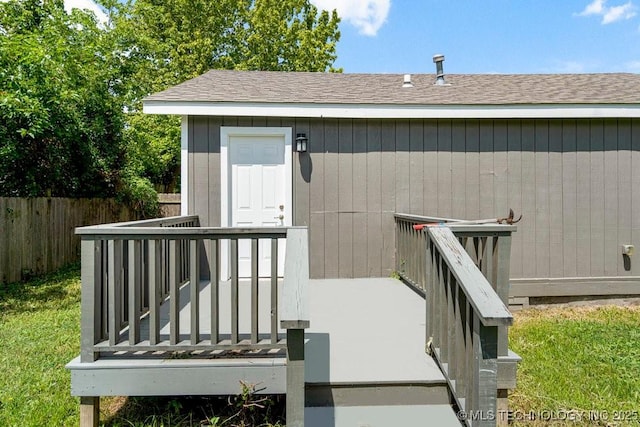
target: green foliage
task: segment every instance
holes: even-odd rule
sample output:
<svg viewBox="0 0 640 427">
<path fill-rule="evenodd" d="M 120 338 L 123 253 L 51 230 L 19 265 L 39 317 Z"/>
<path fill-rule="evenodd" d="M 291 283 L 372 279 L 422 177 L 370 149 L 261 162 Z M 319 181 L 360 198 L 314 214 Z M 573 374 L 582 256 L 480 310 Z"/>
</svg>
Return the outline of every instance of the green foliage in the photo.
<svg viewBox="0 0 640 427">
<path fill-rule="evenodd" d="M 140 177 L 126 170 L 123 176 L 123 186 L 119 194 L 120 199 L 124 202 L 128 204 L 138 213 L 144 218 L 153 218 L 158 216 L 159 210 L 159 203 L 158 194 L 155 190 L 150 180 L 144 177 Z"/>
<path fill-rule="evenodd" d="M 173 192 L 178 186 L 180 143 L 179 120 L 174 117 L 140 115 L 142 98 L 148 95 L 202 74 L 211 69 L 268 70 L 293 71 L 335 71 L 331 67 L 336 58 L 335 48 L 340 35 L 338 28 L 339 19 L 336 13 L 320 12 L 307 0 L 162 0 L 139 0 L 120 3 L 114 0 L 103 1 L 113 23 L 117 39 L 116 48 L 120 56 L 126 56 L 127 70 L 131 77 L 124 83 L 123 98 L 129 112 L 125 134 L 129 160 L 136 171 L 167 192 Z"/>
<path fill-rule="evenodd" d="M 44 1 L 25 0 L 0 3 L 0 124 L 0 195 L 25 197 L 50 195 L 75 197 L 113 195 L 118 183 L 118 170 L 124 159 L 121 132 L 124 123 L 121 103 L 115 95 L 118 90 L 120 72 L 112 63 L 110 41 L 107 33 L 99 29 L 92 15 L 76 11 L 70 16 L 64 11 L 62 1 Z"/>
<path fill-rule="evenodd" d="M 179 118 L 141 114 L 142 97 L 201 74 L 213 68 L 253 70 L 312 71 L 332 70 L 339 33 L 337 13 L 320 12 L 307 0 L 156 0 L 102 1 L 110 21 L 105 25 L 98 24 L 91 13 L 75 10 L 70 16 L 63 10 L 63 0 L 12 0 L 0 3 L 0 196 L 28 196 L 99 197 L 119 194 L 122 200 L 130 201 L 145 215 L 153 215 L 157 201 L 154 188 L 170 192 L 178 188 L 180 148 Z"/>
</svg>

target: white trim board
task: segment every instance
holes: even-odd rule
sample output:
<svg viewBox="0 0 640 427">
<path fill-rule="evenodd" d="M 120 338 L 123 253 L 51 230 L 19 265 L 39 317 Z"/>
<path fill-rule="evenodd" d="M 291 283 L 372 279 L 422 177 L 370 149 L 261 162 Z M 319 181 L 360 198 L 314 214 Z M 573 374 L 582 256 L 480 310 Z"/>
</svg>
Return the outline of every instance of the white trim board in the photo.
<svg viewBox="0 0 640 427">
<path fill-rule="evenodd" d="M 363 104 L 296 104 L 212 102 L 160 101 L 144 101 L 143 112 L 150 114 L 167 114 L 213 116 L 256 116 L 279 117 L 332 118 L 382 118 L 460 119 L 471 118 L 504 119 L 513 118 L 517 119 L 538 118 L 544 119 L 563 118 L 640 118 L 640 105 L 630 104 L 520 105 L 385 105 Z"/>
<path fill-rule="evenodd" d="M 181 215 L 183 216 L 188 215 L 188 193 L 189 185 L 188 181 L 189 177 L 188 173 L 189 169 L 188 158 L 188 116 L 183 115 L 181 121 L 181 193 Z"/>
</svg>

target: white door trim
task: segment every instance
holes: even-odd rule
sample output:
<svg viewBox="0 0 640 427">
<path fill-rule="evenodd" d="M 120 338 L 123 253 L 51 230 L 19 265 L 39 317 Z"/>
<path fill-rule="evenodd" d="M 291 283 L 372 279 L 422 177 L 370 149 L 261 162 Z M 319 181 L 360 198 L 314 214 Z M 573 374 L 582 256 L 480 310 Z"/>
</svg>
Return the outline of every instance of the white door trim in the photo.
<svg viewBox="0 0 640 427">
<path fill-rule="evenodd" d="M 229 144 L 231 137 L 238 136 L 283 136 L 285 141 L 284 156 L 285 168 L 287 172 L 285 175 L 285 190 L 286 198 L 284 214 L 285 218 L 284 224 L 289 226 L 293 225 L 292 216 L 293 191 L 292 172 L 292 127 L 233 127 L 221 126 L 220 131 L 220 160 L 221 182 L 221 195 L 220 199 L 221 213 L 221 227 L 231 227 L 230 184 L 231 184 L 229 162 Z"/>
</svg>

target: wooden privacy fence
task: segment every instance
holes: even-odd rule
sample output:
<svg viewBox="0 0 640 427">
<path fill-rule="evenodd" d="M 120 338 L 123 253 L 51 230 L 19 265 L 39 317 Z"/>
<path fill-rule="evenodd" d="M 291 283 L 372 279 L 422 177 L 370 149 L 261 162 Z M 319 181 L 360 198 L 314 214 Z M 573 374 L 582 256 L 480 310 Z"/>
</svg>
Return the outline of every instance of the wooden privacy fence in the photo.
<svg viewBox="0 0 640 427">
<path fill-rule="evenodd" d="M 74 233 L 75 227 L 111 222 L 128 221 L 136 218 L 135 213 L 126 206 L 112 199 L 29 198 L 0 198 L 0 283 L 10 283 L 25 279 L 35 274 L 40 274 L 54 271 L 67 264 L 78 260 L 80 252 L 80 240 Z"/>
<path fill-rule="evenodd" d="M 498 421 L 506 422 L 508 390 L 515 388 L 516 369 L 519 357 L 508 350 L 508 326 L 514 321 L 507 308 L 509 289 L 509 270 L 511 235 L 517 227 L 506 225 L 455 225 L 456 220 L 400 214 L 396 214 L 396 267 L 399 275 L 416 290 L 424 295 L 426 300 L 426 316 L 427 343 L 447 379 L 453 395 L 461 410 L 470 416 L 466 421 L 468 425 L 495 425 Z M 426 223 L 443 224 L 415 231 L 413 225 Z M 494 414 L 493 418 L 486 415 L 490 413 Z"/>
</svg>

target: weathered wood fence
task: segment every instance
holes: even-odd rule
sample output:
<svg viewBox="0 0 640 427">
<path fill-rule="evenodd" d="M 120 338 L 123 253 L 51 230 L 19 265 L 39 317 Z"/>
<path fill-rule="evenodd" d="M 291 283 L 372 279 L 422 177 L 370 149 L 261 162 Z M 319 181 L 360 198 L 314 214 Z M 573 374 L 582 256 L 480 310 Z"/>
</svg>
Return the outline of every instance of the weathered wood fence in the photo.
<svg viewBox="0 0 640 427">
<path fill-rule="evenodd" d="M 74 233 L 75 227 L 105 223 L 135 220 L 135 213 L 124 205 L 112 199 L 27 198 L 0 198 L 0 284 L 19 281 L 34 275 L 53 271 L 69 263 L 79 260 L 80 250 L 80 240 Z"/>
<path fill-rule="evenodd" d="M 159 193 L 160 217 L 170 217 L 177 216 L 181 215 L 181 195 L 178 193 Z"/>
</svg>

